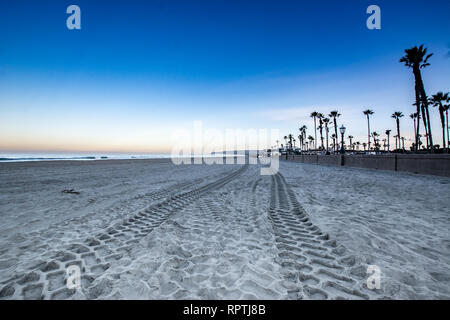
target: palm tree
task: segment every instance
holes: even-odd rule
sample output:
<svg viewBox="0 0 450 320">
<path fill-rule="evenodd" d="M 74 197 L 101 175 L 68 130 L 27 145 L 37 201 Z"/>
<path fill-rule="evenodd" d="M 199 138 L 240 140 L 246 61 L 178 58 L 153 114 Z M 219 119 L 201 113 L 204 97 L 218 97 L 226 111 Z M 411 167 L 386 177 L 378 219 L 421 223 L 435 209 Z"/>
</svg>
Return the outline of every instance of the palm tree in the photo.
<svg viewBox="0 0 450 320">
<path fill-rule="evenodd" d="M 447 135 L 447 152 L 449 152 L 450 148 L 449 128 L 449 124 L 448 111 L 450 107 L 450 104 L 446 104 L 445 106 L 444 104 L 444 110 L 446 114 L 446 119 Z"/>
<path fill-rule="evenodd" d="M 358 140 L 356 143 L 357 149 L 359 152 L 360 148 L 360 144 L 361 144 Z"/>
<path fill-rule="evenodd" d="M 438 107 L 441 121 L 442 131 L 443 144 L 443 148 L 444 150 L 446 146 L 445 133 L 446 135 L 445 124 L 445 113 L 444 115 L 445 109 L 443 103 L 444 102 L 450 102 L 450 100 L 449 93 L 438 92 L 430 98 L 429 102 L 436 107 Z M 448 136 L 447 139 L 448 141 Z"/>
<path fill-rule="evenodd" d="M 413 140 L 417 141 L 416 136 L 417 135 L 416 128 L 416 119 L 418 116 L 418 114 L 416 113 L 412 113 L 411 115 L 410 113 L 410 118 L 413 119 L 414 125 L 414 133 L 415 139 Z"/>
<path fill-rule="evenodd" d="M 424 108 L 426 112 L 426 116 L 428 124 L 428 132 L 430 141 L 430 145 L 433 146 L 431 131 L 430 121 L 429 117 L 427 97 L 425 91 L 423 82 L 421 74 L 421 69 L 429 66 L 428 59 L 433 55 L 432 53 L 427 55 L 427 49 L 422 46 L 418 47 L 416 46 L 405 50 L 405 55 L 400 59 L 400 63 L 404 63 L 405 66 L 412 69 L 414 75 L 415 81 L 415 92 L 417 113 L 420 118 L 420 103 L 422 103 Z M 418 150 L 418 139 L 419 129 L 420 125 L 418 120 L 417 126 L 416 137 L 416 147 Z M 423 118 L 425 118 L 425 114 L 423 114 Z"/>
<path fill-rule="evenodd" d="M 352 139 L 355 138 L 351 135 L 348 136 L 350 143 L 351 148 L 352 146 L 352 151 L 354 148 L 353 149 Z"/>
<path fill-rule="evenodd" d="M 287 150 L 287 141 L 288 137 L 286 136 L 284 136 L 285 144 Z"/>
<path fill-rule="evenodd" d="M 299 128 L 301 134 L 302 148 L 305 147 L 303 146 L 306 140 L 306 132 L 307 128 L 304 124 L 301 128 L 300 126 L 300 130 Z"/>
<path fill-rule="evenodd" d="M 366 150 L 367 145 L 365 142 L 363 143 L 362 144 L 365 152 Z"/>
<path fill-rule="evenodd" d="M 311 117 L 314 119 L 314 146 L 316 150 L 316 143 L 315 141 L 317 141 L 317 130 L 316 121 L 318 114 L 318 113 L 319 112 L 315 111 L 311 113 L 310 117 Z"/>
<path fill-rule="evenodd" d="M 390 152 L 390 136 L 391 130 L 386 130 L 385 133 L 387 136 L 387 144 L 388 152 Z"/>
<path fill-rule="evenodd" d="M 397 130 L 397 134 L 400 140 L 401 137 L 400 132 L 400 118 L 404 116 L 403 115 L 402 112 L 394 112 L 391 117 L 395 119 L 396 119 Z"/>
<path fill-rule="evenodd" d="M 372 115 L 375 113 L 372 110 L 368 109 L 362 112 L 367 116 L 368 130 L 368 148 L 370 152 L 370 122 L 369 118 L 371 114 Z"/>
<path fill-rule="evenodd" d="M 395 148 L 397 151 L 398 147 L 398 135 L 394 135 L 393 137 L 395 138 L 396 147 Z"/>
<path fill-rule="evenodd" d="M 324 115 L 322 113 L 318 113 L 317 117 L 319 120 L 319 128 L 321 143 L 321 148 L 323 151 L 324 147 L 323 128 L 323 123 Z"/>
<path fill-rule="evenodd" d="M 329 117 L 333 119 L 335 133 L 336 141 L 335 147 L 336 145 L 336 149 L 339 144 L 338 141 L 338 135 L 337 131 L 338 129 L 337 122 L 337 118 L 340 117 L 341 114 L 336 110 L 330 112 Z M 337 150 L 338 149 L 334 150 L 337 151 Z"/>
<path fill-rule="evenodd" d="M 310 141 L 309 146 L 311 147 L 314 141 L 314 136 L 313 138 L 310 134 L 308 137 L 309 143 Z"/>
<path fill-rule="evenodd" d="M 288 135 L 289 145 L 289 149 L 292 150 L 293 146 L 293 135 L 291 134 Z"/>
<path fill-rule="evenodd" d="M 324 118 L 323 120 L 324 126 L 325 124 L 326 139 L 327 153 L 329 149 L 328 143 L 329 139 L 328 140 L 329 134 L 329 130 L 328 126 L 330 119 L 328 118 Z"/>
<path fill-rule="evenodd" d="M 378 144 L 377 136 L 378 138 L 379 134 L 377 132 L 373 132 L 372 134 L 374 141 L 374 149 L 377 150 Z"/>
</svg>

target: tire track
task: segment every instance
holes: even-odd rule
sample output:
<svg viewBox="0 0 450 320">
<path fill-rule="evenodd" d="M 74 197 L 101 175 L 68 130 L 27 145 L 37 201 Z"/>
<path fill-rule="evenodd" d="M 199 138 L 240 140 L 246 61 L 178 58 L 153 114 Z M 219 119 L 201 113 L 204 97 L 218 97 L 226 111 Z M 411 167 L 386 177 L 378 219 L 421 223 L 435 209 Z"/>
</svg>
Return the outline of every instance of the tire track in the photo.
<svg viewBox="0 0 450 320">
<path fill-rule="evenodd" d="M 46 259 L 38 261 L 29 266 L 27 271 L 18 275 L 3 283 L 3 287 L 0 291 L 0 299 L 68 299 L 76 293 L 75 289 L 71 290 L 66 287 L 67 276 L 65 272 L 66 268 L 72 265 L 76 265 L 80 268 L 82 276 L 81 281 L 81 287 L 86 296 L 91 299 L 97 298 L 95 292 L 90 292 L 86 290 L 94 280 L 111 266 L 115 262 L 131 251 L 141 239 L 164 222 L 167 218 L 204 195 L 223 186 L 248 169 L 248 163 L 237 170 L 211 183 L 181 193 L 169 195 L 166 199 L 159 203 L 151 206 L 124 220 L 109 227 L 105 231 L 69 244 L 59 245 L 50 255 L 50 261 Z M 42 245 L 42 251 L 49 249 L 49 245 Z M 162 194 L 158 194 L 154 197 L 158 198 Z"/>
<path fill-rule="evenodd" d="M 113 279 L 114 274 L 121 274 L 121 283 L 134 284 L 142 280 L 148 286 L 137 288 L 130 287 L 125 291 L 133 296 L 141 295 L 148 299 L 281 299 L 287 297 L 277 258 L 278 249 L 275 244 L 272 228 L 267 219 L 269 199 L 270 181 L 259 176 L 259 167 L 254 166 L 223 188 L 209 193 L 184 210 L 173 216 L 148 238 L 149 248 L 141 248 L 132 253 L 134 261 L 138 261 L 129 272 L 112 268 L 109 279 Z M 112 296 L 120 298 L 126 297 L 118 291 L 116 295 L 103 291 L 100 296 L 107 299 Z"/>
<path fill-rule="evenodd" d="M 277 247 L 280 251 L 279 256 L 284 275 L 289 284 L 288 291 L 288 298 L 293 299 L 368 299 L 375 293 L 365 287 L 365 266 L 357 266 L 353 257 L 345 255 L 345 250 L 344 246 L 339 246 L 310 221 L 293 192 L 281 174 L 278 173 L 272 177 L 270 206 L 269 211 L 269 219 L 272 223 L 276 238 Z"/>
</svg>

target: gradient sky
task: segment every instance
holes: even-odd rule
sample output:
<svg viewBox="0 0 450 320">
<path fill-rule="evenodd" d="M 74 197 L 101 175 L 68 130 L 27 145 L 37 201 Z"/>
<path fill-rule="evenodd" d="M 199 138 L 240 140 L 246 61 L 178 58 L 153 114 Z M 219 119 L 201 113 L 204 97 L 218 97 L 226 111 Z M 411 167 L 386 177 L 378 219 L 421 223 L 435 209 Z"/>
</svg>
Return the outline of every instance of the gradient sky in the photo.
<svg viewBox="0 0 450 320">
<path fill-rule="evenodd" d="M 406 116 L 415 111 L 411 105 L 414 100 L 412 72 L 398 62 L 405 48 L 424 43 L 434 55 L 430 61 L 432 66 L 422 72 L 428 95 L 440 91 L 450 91 L 450 0 L 412 1 L 395 0 L 383 1 L 263 1 L 249 0 L 167 1 L 95 1 L 91 0 L 51 1 L 4 0 L 0 5 L 0 151 L 58 151 L 169 152 L 174 141 L 173 131 L 182 128 L 192 130 L 194 120 L 202 120 L 205 128 L 224 130 L 228 128 L 279 128 L 282 136 L 291 132 L 297 135 L 300 124 L 308 125 L 308 134 L 313 134 L 310 112 L 316 110 L 325 113 L 337 108 L 342 115 L 339 120 L 357 140 L 366 141 L 366 122 L 362 110 L 369 108 L 374 109 L 372 128 L 380 133 L 395 128 L 395 121 L 389 117 L 395 110 L 406 114 L 400 123 L 405 136 L 412 137 L 412 121 Z M 382 30 L 367 30 L 366 25 L 366 8 L 373 3 L 381 7 Z M 81 9 L 82 30 L 67 30 L 66 25 L 66 7 L 76 3 Z M 432 120 L 436 143 L 441 143 L 439 113 L 433 108 Z"/>
</svg>

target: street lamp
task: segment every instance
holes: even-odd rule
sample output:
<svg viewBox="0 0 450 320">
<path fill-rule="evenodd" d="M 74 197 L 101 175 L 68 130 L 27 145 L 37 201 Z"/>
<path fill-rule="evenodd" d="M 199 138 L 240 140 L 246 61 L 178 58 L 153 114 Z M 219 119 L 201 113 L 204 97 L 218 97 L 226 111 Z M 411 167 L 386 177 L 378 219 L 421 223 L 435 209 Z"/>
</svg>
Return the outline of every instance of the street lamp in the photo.
<svg viewBox="0 0 450 320">
<path fill-rule="evenodd" d="M 341 138 L 341 154 L 344 154 L 345 153 L 344 142 L 344 136 L 346 128 L 345 128 L 343 124 L 340 128 Z"/>
</svg>

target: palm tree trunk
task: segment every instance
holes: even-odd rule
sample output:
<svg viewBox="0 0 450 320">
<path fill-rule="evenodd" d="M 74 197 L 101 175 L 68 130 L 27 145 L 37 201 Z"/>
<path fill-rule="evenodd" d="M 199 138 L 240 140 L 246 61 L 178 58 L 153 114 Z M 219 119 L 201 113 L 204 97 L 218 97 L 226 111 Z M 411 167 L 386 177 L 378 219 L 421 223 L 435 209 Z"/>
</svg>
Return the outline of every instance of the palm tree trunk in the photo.
<svg viewBox="0 0 450 320">
<path fill-rule="evenodd" d="M 417 143 L 417 139 L 416 124 L 416 118 L 413 118 L 414 124 L 414 130 L 416 145 Z"/>
<path fill-rule="evenodd" d="M 336 117 L 333 117 L 333 120 L 335 132 L 335 137 L 336 141 L 335 146 L 335 150 L 334 150 L 336 153 L 338 146 L 338 141 L 337 126 L 337 122 Z"/>
<path fill-rule="evenodd" d="M 450 144 L 449 129 L 449 125 L 448 120 L 449 122 L 448 115 L 448 110 L 446 110 L 446 117 L 447 133 L 447 152 L 449 152 L 450 150 Z"/>
<path fill-rule="evenodd" d="M 425 108 L 423 104 L 421 102 L 421 106 L 422 114 L 423 114 L 422 119 L 424 123 L 425 132 L 427 147 L 428 150 L 430 146 L 429 139 L 428 128 L 427 121 L 425 113 Z"/>
<path fill-rule="evenodd" d="M 432 136 L 431 124 L 430 119 L 428 103 L 426 103 L 425 106 L 426 115 L 427 119 L 428 129 L 429 140 L 430 146 L 433 151 L 434 147 Z M 425 99 L 426 101 L 426 98 Z"/>
<path fill-rule="evenodd" d="M 324 144 L 323 133 L 323 129 L 320 125 L 320 131 L 321 147 L 323 151 L 324 148 Z"/>
<path fill-rule="evenodd" d="M 401 137 L 400 132 L 400 122 L 399 118 L 396 119 L 397 121 L 396 120 L 397 124 L 397 132 L 399 141 L 399 145 L 400 145 L 400 141 Z"/>
<path fill-rule="evenodd" d="M 370 153 L 370 126 L 369 115 L 367 115 L 368 129 L 368 149 Z"/>
<path fill-rule="evenodd" d="M 442 127 L 443 142 L 443 151 L 444 153 L 446 148 L 445 147 L 446 144 L 445 141 L 445 126 Z"/>
<path fill-rule="evenodd" d="M 413 72 L 415 79 L 415 95 L 416 99 L 417 115 L 418 119 L 417 123 L 416 140 L 416 151 L 420 150 L 419 149 L 419 144 L 420 124 L 421 107 L 420 98 L 420 92 L 418 83 L 419 81 L 419 77 L 421 80 L 420 74 L 420 70 L 419 68 L 415 68 L 414 67 Z M 426 125 L 425 128 L 426 130 Z"/>
<path fill-rule="evenodd" d="M 445 131 L 445 118 L 444 109 L 441 102 L 439 102 L 439 111 L 441 123 L 442 129 L 443 148 L 443 150 L 444 152 L 446 148 Z"/>
<path fill-rule="evenodd" d="M 317 134 L 316 121 L 316 117 L 314 117 L 314 129 L 315 137 L 314 144 L 314 148 L 317 149 L 317 144 L 316 146 L 317 142 Z"/>
<path fill-rule="evenodd" d="M 424 120 L 426 116 L 427 128 L 427 129 L 429 144 L 432 150 L 434 148 L 432 136 L 431 125 L 430 120 L 428 103 L 427 98 L 422 79 L 420 70 L 421 69 L 417 68 L 415 69 L 414 70 L 414 74 L 416 78 L 416 82 L 419 90 L 420 98 L 422 102 L 422 106 L 425 110 L 424 115 L 423 113 Z"/>
</svg>

